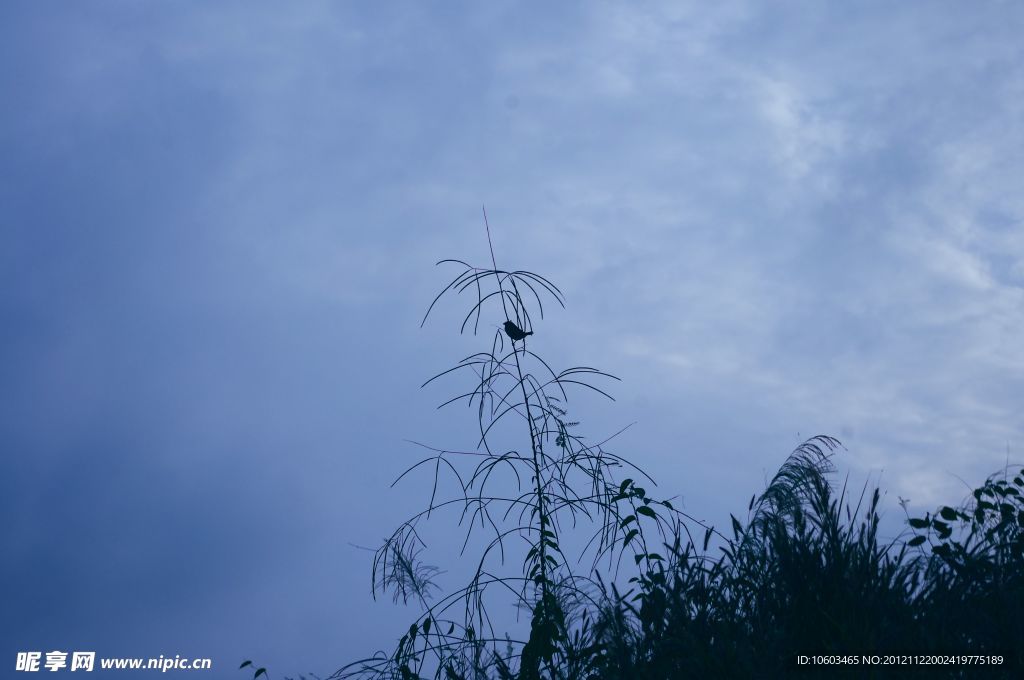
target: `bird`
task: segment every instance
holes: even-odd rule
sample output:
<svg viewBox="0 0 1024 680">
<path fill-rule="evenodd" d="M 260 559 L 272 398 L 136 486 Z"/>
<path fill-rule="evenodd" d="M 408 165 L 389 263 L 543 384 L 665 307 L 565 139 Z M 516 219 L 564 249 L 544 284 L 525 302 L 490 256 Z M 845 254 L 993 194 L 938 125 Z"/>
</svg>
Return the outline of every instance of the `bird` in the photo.
<svg viewBox="0 0 1024 680">
<path fill-rule="evenodd" d="M 514 323 L 508 320 L 504 324 L 504 331 L 513 342 L 524 339 L 525 337 L 533 334 L 533 331 L 525 332 Z"/>
</svg>

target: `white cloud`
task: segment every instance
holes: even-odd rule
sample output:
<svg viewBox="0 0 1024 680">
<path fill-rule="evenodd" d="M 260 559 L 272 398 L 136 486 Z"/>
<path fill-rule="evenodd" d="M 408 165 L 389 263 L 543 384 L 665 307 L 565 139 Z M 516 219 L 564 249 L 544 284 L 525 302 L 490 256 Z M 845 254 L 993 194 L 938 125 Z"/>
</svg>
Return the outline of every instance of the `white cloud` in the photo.
<svg viewBox="0 0 1024 680">
<path fill-rule="evenodd" d="M 839 122 L 826 120 L 822 113 L 814 110 L 792 83 L 762 75 L 754 77 L 752 87 L 760 113 L 770 125 L 777 147 L 777 153 L 787 175 L 794 180 L 813 179 L 821 193 L 831 192 L 835 186 L 824 177 L 828 170 L 826 163 L 842 152 L 844 144 L 844 132 Z"/>
</svg>

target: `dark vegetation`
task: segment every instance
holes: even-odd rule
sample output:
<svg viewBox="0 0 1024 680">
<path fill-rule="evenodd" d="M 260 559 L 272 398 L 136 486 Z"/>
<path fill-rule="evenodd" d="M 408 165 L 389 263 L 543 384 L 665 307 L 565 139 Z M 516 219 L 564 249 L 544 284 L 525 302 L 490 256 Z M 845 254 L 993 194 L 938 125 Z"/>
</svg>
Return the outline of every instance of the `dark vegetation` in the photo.
<svg viewBox="0 0 1024 680">
<path fill-rule="evenodd" d="M 469 403 L 480 427 L 478 444 L 472 451 L 435 450 L 407 471 L 429 469 L 433 480 L 426 509 L 400 525 L 375 554 L 373 588 L 422 609 L 392 649 L 343 667 L 330 678 L 463 679 L 707 678 L 809 676 L 901 677 L 921 674 L 945 677 L 1021 677 L 1024 667 L 1024 470 L 1009 468 L 987 480 L 966 501 L 908 521 L 908 530 L 891 542 L 879 537 L 879 490 L 853 492 L 835 484 L 832 457 L 841 444 L 827 435 L 808 439 L 791 454 L 762 493 L 752 498 L 745 515 L 722 534 L 653 495 L 653 481 L 623 458 L 582 437 L 567 412 L 570 393 L 585 389 L 604 396 L 611 376 L 588 366 L 554 370 L 530 347 L 544 338 L 535 326 L 552 300 L 561 306 L 563 294 L 548 280 L 530 272 L 499 270 L 491 248 L 491 267 L 477 268 L 460 261 L 444 261 L 462 270 L 433 301 L 427 314 L 446 296 L 467 293 L 472 297 L 461 331 L 497 327 L 488 347 L 428 381 L 464 376 L 466 389 L 444 404 Z M 423 523 L 447 516 L 465 531 L 464 556 L 476 567 L 463 588 L 441 593 L 434 582 L 439 570 L 420 561 Z M 861 665 L 861 655 L 986 655 L 987 665 L 888 667 Z M 796 666 L 799 655 L 855 655 L 857 665 Z M 512 603 L 522 612 L 522 625 L 503 631 L 491 613 Z M 496 442 L 519 431 L 521 448 L 504 448 Z"/>
</svg>

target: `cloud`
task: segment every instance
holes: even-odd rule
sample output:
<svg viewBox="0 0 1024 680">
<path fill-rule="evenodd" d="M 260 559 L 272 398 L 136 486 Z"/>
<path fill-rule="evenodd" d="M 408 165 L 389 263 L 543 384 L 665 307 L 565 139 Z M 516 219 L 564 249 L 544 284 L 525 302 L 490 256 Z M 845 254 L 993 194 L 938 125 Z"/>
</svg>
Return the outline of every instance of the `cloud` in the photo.
<svg viewBox="0 0 1024 680">
<path fill-rule="evenodd" d="M 240 597 L 159 599 L 160 581 L 176 577 L 161 566 L 144 585 L 166 622 L 198 615 L 240 632 L 232 643 L 284 639 L 277 622 L 296 620 L 288 602 L 316 603 L 332 573 L 337 606 L 321 607 L 267 661 L 291 670 L 287 654 L 306 654 L 328 666 L 369 650 L 303 645 L 302 639 L 388 629 L 394 612 L 379 610 L 357 632 L 342 612 L 369 605 L 363 566 L 344 546 L 373 541 L 402 519 L 385 508 L 414 502 L 413 494 L 387 494 L 390 475 L 404 468 L 402 437 L 455 447 L 461 419 L 432 413 L 433 397 L 414 388 L 474 341 L 453 336 L 457 304 L 419 331 L 420 315 L 446 277 L 431 267 L 441 257 L 489 260 L 479 207 L 486 203 L 500 265 L 537 270 L 564 288 L 569 304 L 537 325 L 537 347 L 562 365 L 593 364 L 626 378 L 609 407 L 583 400 L 573 412 L 595 438 L 637 419 L 627 441 L 665 488 L 710 517 L 740 508 L 802 435 L 824 432 L 849 438 L 845 461 L 859 474 L 885 469 L 881 485 L 923 507 L 959 498 L 962 478 L 975 483 L 1018 452 L 1024 434 L 1014 408 L 1024 393 L 1024 235 L 1021 11 L 1008 5 L 916 7 L 675 3 L 558 5 L 539 14 L 518 4 L 454 7 L 358 8 L 323 2 L 285 9 L 267 2 L 160 8 L 5 9 L 2 86 L 18 104 L 0 111 L 2 231 L 0 235 L 1 427 L 22 457 L 6 466 L 9 515 L 30 517 L 4 537 L 23 545 L 74 515 L 92 536 L 133 504 L 154 501 L 139 515 L 175 544 L 258 537 L 288 554 L 254 573 L 253 589 L 274 604 L 266 617 L 232 618 Z M 87 508 L 88 493 L 42 501 L 32 477 L 90 461 L 125 477 L 93 480 L 118 500 Z M 185 483 L 192 468 L 206 475 L 181 500 L 198 509 L 231 499 L 219 522 L 145 492 L 153 478 Z M 24 588 L 25 601 L 46 588 L 46 575 L 74 571 L 32 547 L 9 572 L 40 575 Z M 188 565 L 210 594 L 238 564 L 223 546 Z M 71 613 L 59 608 L 4 625 L 40 630 Z M 145 550 L 111 568 L 146 572 Z M 127 633 L 115 620 L 103 629 L 108 640 Z"/>
</svg>

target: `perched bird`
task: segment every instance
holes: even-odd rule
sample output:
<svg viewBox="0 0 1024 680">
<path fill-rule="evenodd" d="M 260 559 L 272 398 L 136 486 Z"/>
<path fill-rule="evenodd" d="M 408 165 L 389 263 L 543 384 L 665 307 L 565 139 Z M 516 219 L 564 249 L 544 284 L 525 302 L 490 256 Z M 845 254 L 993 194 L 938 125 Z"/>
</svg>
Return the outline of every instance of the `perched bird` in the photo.
<svg viewBox="0 0 1024 680">
<path fill-rule="evenodd" d="M 525 337 L 533 334 L 533 331 L 525 332 L 514 323 L 507 320 L 504 324 L 504 331 L 513 342 L 524 339 Z"/>
</svg>

